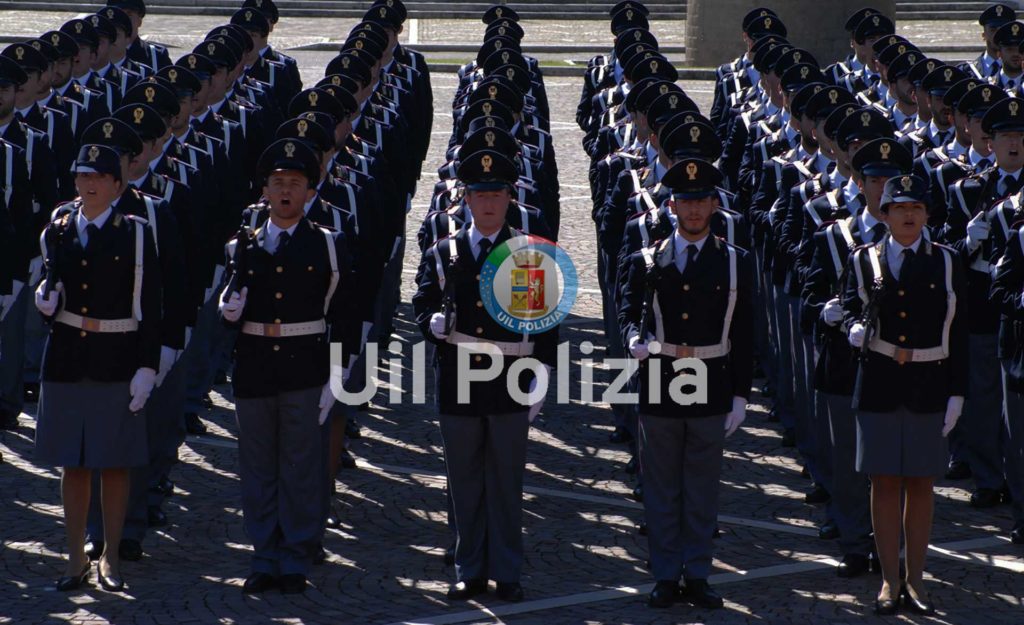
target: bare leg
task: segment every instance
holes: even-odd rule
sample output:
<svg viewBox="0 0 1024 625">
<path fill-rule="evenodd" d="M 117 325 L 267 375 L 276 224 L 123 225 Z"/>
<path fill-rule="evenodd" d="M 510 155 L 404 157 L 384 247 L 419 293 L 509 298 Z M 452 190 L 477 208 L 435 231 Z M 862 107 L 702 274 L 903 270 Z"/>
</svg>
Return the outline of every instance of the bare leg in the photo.
<svg viewBox="0 0 1024 625">
<path fill-rule="evenodd" d="M 101 572 L 107 576 L 120 577 L 119 564 L 119 547 L 127 508 L 130 482 L 128 469 L 119 468 L 117 469 L 104 469 L 101 476 L 102 504 L 105 543 L 104 552 L 99 563 Z"/>
<path fill-rule="evenodd" d="M 902 478 L 898 476 L 871 475 L 871 512 L 877 553 L 882 570 L 883 582 L 879 595 L 880 599 L 897 598 L 900 580 L 899 571 L 899 553 L 900 549 L 901 513 L 900 507 L 901 498 Z"/>
<path fill-rule="evenodd" d="M 64 468 L 61 483 L 62 500 L 63 504 L 68 546 L 68 561 L 64 576 L 75 577 L 80 574 L 88 562 L 88 558 L 85 553 L 85 534 L 91 491 L 91 470 L 80 468 Z"/>
<path fill-rule="evenodd" d="M 933 519 L 933 478 L 905 478 L 906 494 L 906 502 L 903 522 L 906 547 L 906 582 L 910 590 L 917 599 L 927 599 L 927 594 L 924 590 L 923 577 L 924 567 Z"/>
</svg>

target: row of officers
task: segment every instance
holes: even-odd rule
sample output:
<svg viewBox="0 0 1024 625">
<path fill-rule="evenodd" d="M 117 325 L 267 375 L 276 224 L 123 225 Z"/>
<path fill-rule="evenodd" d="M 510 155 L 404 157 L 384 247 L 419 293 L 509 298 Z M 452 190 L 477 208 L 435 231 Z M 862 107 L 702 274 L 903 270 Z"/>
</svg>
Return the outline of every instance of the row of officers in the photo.
<svg viewBox="0 0 1024 625">
<path fill-rule="evenodd" d="M 784 20 L 768 6 L 752 10 L 740 21 L 745 54 L 717 69 L 713 105 L 707 117 L 678 85 L 678 72 L 661 52 L 642 3 L 626 0 L 609 10 L 613 50 L 589 62 L 576 117 L 588 156 L 605 330 L 610 356 L 628 355 L 642 362 L 634 387 L 647 385 L 644 363 L 657 359 L 665 387 L 682 372 L 670 369 L 673 358 L 702 358 L 710 374 L 708 406 L 641 403 L 613 406 L 617 426 L 611 441 L 629 443 L 640 459 L 629 467 L 639 474 L 635 496 L 644 503 L 652 571 L 657 581 L 649 603 L 664 608 L 681 598 L 712 608 L 723 602 L 707 584 L 723 438 L 741 422 L 754 365 L 775 402 L 770 417 L 783 425 L 782 446 L 795 447 L 813 485 L 806 502 L 827 505 L 819 536 L 839 541 L 841 578 L 879 571 L 884 578 L 874 608 L 880 613 L 934 611 L 922 581 L 936 477 L 975 479 L 971 504 L 981 509 L 1011 502 L 1014 522 L 1008 533 L 1015 544 L 1024 544 L 1024 288 L 1022 277 L 1024 102 L 1019 96 L 1024 25 L 1007 5 L 993 5 L 978 18 L 987 48 L 976 60 L 956 66 L 928 56 L 895 31 L 893 20 L 871 7 L 856 11 L 845 23 L 851 56 L 826 66 L 788 39 Z M 707 234 L 719 263 L 694 273 L 707 255 Z M 704 224 L 696 205 L 711 207 Z M 900 561 L 902 507 L 905 559 Z"/>
<path fill-rule="evenodd" d="M 233 362 L 232 386 L 239 428 L 239 470 L 245 531 L 255 549 L 244 591 L 304 592 L 310 565 L 324 561 L 324 528 L 337 522 L 330 499 L 343 450 L 346 422 L 360 408 L 336 401 L 338 385 L 356 383 L 368 342 L 388 341 L 399 296 L 407 215 L 434 122 L 429 71 L 422 55 L 397 44 L 407 13 L 400 0 L 378 0 L 352 29 L 314 87 L 303 88 L 295 61 L 272 48 L 267 41 L 280 15 L 272 0 L 245 0 L 231 18 L 173 63 L 164 49 L 137 37 L 146 8 L 140 0 L 112 0 L 103 10 L 0 52 L 0 172 L 6 172 L 0 215 L 0 292 L 4 293 L 0 362 L 5 427 L 17 427 L 25 380 L 38 368 L 37 458 L 61 468 L 69 558 L 57 588 L 68 592 L 90 582 L 93 559 L 101 587 L 113 592 L 125 587 L 120 563 L 141 558 L 147 529 L 167 523 L 161 504 L 174 488 L 168 477 L 189 427 L 220 369 Z"/>
</svg>

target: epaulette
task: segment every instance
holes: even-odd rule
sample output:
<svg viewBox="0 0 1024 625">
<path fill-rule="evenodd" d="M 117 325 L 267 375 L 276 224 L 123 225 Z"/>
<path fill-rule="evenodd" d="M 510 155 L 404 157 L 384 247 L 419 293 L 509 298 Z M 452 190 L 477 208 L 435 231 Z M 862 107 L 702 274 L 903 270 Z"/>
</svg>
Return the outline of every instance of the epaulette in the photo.
<svg viewBox="0 0 1024 625">
<path fill-rule="evenodd" d="M 126 214 L 122 213 L 116 213 L 114 217 L 113 225 L 118 228 L 121 222 L 119 218 L 123 218 L 141 225 L 148 225 L 149 221 L 145 218 L 135 215 Z"/>
</svg>

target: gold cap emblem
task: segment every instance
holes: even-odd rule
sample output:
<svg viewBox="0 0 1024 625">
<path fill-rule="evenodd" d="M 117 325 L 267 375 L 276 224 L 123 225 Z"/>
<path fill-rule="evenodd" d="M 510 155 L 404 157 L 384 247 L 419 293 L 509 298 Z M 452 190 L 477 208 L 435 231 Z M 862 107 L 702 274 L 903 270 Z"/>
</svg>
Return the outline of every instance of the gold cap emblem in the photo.
<svg viewBox="0 0 1024 625">
<path fill-rule="evenodd" d="M 484 173 L 491 173 L 492 163 L 493 165 L 493 158 L 489 155 L 484 155 L 481 159 L 481 164 Z"/>
<path fill-rule="evenodd" d="M 883 143 L 879 146 L 879 150 L 882 160 L 889 160 L 889 156 L 892 147 L 890 143 Z"/>
<path fill-rule="evenodd" d="M 141 124 L 141 122 L 145 115 L 145 111 L 140 107 L 136 107 L 133 111 L 133 115 L 134 123 L 137 125 Z"/>
<path fill-rule="evenodd" d="M 287 158 L 293 158 L 296 148 L 295 144 L 289 141 L 284 146 L 284 150 Z"/>
<path fill-rule="evenodd" d="M 155 89 L 152 87 L 146 87 L 144 90 L 144 95 L 146 99 L 147 103 L 153 103 L 155 98 Z"/>
<path fill-rule="evenodd" d="M 103 135 L 105 139 L 111 139 L 114 128 L 113 124 L 110 122 L 105 122 L 102 127 Z"/>
<path fill-rule="evenodd" d="M 901 185 L 905 192 L 910 192 L 913 186 L 913 180 L 908 176 L 904 176 L 901 180 Z"/>
<path fill-rule="evenodd" d="M 296 128 L 297 126 L 297 131 L 300 138 L 306 138 L 306 133 L 308 129 L 308 123 L 305 119 L 300 119 L 297 123 Z"/>
<path fill-rule="evenodd" d="M 496 99 L 498 89 L 496 85 L 490 85 L 487 91 L 490 98 L 491 100 Z"/>
<path fill-rule="evenodd" d="M 99 156 L 101 150 L 96 146 L 94 145 L 89 148 L 88 152 L 89 162 L 95 162 Z"/>
<path fill-rule="evenodd" d="M 489 102 L 484 102 L 484 103 L 481 108 L 485 115 L 490 115 L 491 112 L 493 107 L 492 106 Z"/>
<path fill-rule="evenodd" d="M 701 130 L 699 126 L 695 126 L 690 129 L 689 133 L 692 143 L 698 143 L 701 134 Z"/>
<path fill-rule="evenodd" d="M 869 127 L 871 120 L 871 114 L 866 111 L 861 114 L 861 119 L 863 127 Z"/>
<path fill-rule="evenodd" d="M 308 95 L 308 100 L 309 104 L 313 107 L 317 107 L 319 95 L 316 91 L 310 91 Z"/>
<path fill-rule="evenodd" d="M 493 131 L 487 131 L 484 136 L 485 141 L 488 147 L 495 147 L 495 141 L 496 137 Z"/>
<path fill-rule="evenodd" d="M 23 47 L 19 46 L 14 49 L 17 60 L 23 60 L 23 59 L 25 52 Z"/>
<path fill-rule="evenodd" d="M 833 105 L 837 104 L 838 96 L 838 91 L 835 89 L 831 89 L 828 94 L 829 101 Z"/>
<path fill-rule="evenodd" d="M 691 162 L 686 165 L 686 172 L 690 181 L 695 181 L 697 178 L 698 167 L 696 163 Z"/>
</svg>

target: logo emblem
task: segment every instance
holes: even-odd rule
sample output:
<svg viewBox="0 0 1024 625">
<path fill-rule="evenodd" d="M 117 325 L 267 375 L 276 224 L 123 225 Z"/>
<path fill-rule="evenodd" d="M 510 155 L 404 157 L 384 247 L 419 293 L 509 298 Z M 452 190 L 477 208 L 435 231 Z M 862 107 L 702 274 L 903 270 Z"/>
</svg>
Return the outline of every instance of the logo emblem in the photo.
<svg viewBox="0 0 1024 625">
<path fill-rule="evenodd" d="M 764 20 L 764 27 L 766 30 L 771 29 L 772 24 L 773 22 L 771 18 L 772 17 L 765 17 Z"/>
<path fill-rule="evenodd" d="M 152 87 L 146 87 L 144 90 L 144 95 L 146 99 L 147 103 L 153 103 L 155 98 L 155 89 Z"/>
<path fill-rule="evenodd" d="M 140 107 L 136 107 L 133 111 L 133 115 L 134 123 L 137 125 L 141 124 L 141 122 L 144 118 L 146 112 Z"/>
<path fill-rule="evenodd" d="M 634 12 L 632 9 L 628 9 L 625 13 L 626 13 L 627 21 L 631 21 L 633 20 Z"/>
<path fill-rule="evenodd" d="M 508 63 L 510 56 L 509 51 L 505 51 L 501 53 L 501 58 L 503 63 Z"/>
<path fill-rule="evenodd" d="M 660 95 L 663 95 L 669 92 L 669 85 L 667 84 L 663 84 L 659 89 Z"/>
<path fill-rule="evenodd" d="M 482 157 L 480 162 L 484 173 L 491 173 L 492 170 L 493 160 L 491 156 L 486 154 Z"/>
<path fill-rule="evenodd" d="M 19 46 L 14 49 L 16 58 L 20 61 L 23 60 L 24 54 L 25 52 L 23 47 Z"/>
<path fill-rule="evenodd" d="M 172 83 L 176 83 L 176 82 L 178 75 L 178 71 L 172 68 L 167 73 L 169 81 Z"/>
<path fill-rule="evenodd" d="M 39 41 L 34 41 L 30 44 L 35 50 L 40 51 L 41 49 L 41 45 Z"/>
<path fill-rule="evenodd" d="M 912 187 L 913 187 L 913 183 L 912 179 L 908 176 L 904 176 L 901 180 L 901 184 L 903 189 L 907 192 L 911 191 Z"/>
<path fill-rule="evenodd" d="M 496 85 L 490 85 L 487 91 L 490 98 L 491 100 L 496 99 L 498 89 Z"/>
<path fill-rule="evenodd" d="M 908 60 L 910 65 L 914 65 L 917 61 L 916 56 L 912 53 L 908 55 Z"/>
<path fill-rule="evenodd" d="M 948 68 L 946 69 L 945 69 L 943 74 L 945 82 L 950 82 L 952 78 L 953 74 L 953 72 L 952 68 Z"/>
<path fill-rule="evenodd" d="M 387 14 L 387 10 L 384 6 L 379 9 L 379 15 L 381 18 L 385 18 Z"/>
<path fill-rule="evenodd" d="M 1015 100 L 1011 100 L 1008 105 L 1009 110 L 1011 115 L 1015 117 L 1018 115 L 1019 107 L 1019 102 Z"/>
<path fill-rule="evenodd" d="M 792 57 L 794 63 L 799 63 L 802 57 L 802 53 L 798 51 L 793 53 Z"/>
<path fill-rule="evenodd" d="M 489 117 L 485 117 L 485 121 L 484 122 L 486 127 L 491 128 L 495 127 L 495 118 L 491 117 L 487 116 Z"/>
<path fill-rule="evenodd" d="M 698 167 L 696 163 L 692 162 L 686 165 L 686 172 L 688 176 L 688 180 L 693 181 L 697 180 Z"/>
<path fill-rule="evenodd" d="M 642 32 L 641 30 L 637 30 L 634 34 L 634 40 L 638 42 L 639 42 L 642 37 Z"/>
<path fill-rule="evenodd" d="M 308 101 L 310 106 L 315 107 L 317 106 L 319 95 L 316 91 L 311 91 L 308 95 Z"/>
<path fill-rule="evenodd" d="M 890 143 L 883 143 L 879 146 L 879 150 L 882 160 L 889 160 L 889 155 L 891 151 L 892 147 Z"/>
<path fill-rule="evenodd" d="M 675 93 L 668 98 L 669 106 L 671 110 L 676 110 L 679 98 Z"/>
<path fill-rule="evenodd" d="M 699 126 L 695 126 L 691 128 L 689 133 L 691 138 L 691 143 L 698 143 L 701 134 L 701 130 Z"/>
<path fill-rule="evenodd" d="M 246 22 L 251 22 L 253 16 L 252 11 L 248 10 L 244 13 L 244 18 Z"/>
<path fill-rule="evenodd" d="M 487 131 L 484 136 L 485 141 L 488 147 L 495 147 L 495 141 L 496 137 L 493 131 Z"/>
<path fill-rule="evenodd" d="M 287 158 L 293 158 L 296 148 L 295 144 L 289 141 L 284 146 L 284 150 Z"/>
<path fill-rule="evenodd" d="M 1001 5 L 995 5 L 995 10 L 997 17 L 1001 17 L 1003 12 L 1003 6 Z"/>
<path fill-rule="evenodd" d="M 800 74 L 802 79 L 806 79 L 809 73 L 809 68 L 805 66 L 800 69 Z"/>
<path fill-rule="evenodd" d="M 649 66 L 652 73 L 656 73 L 658 71 L 658 67 L 659 65 L 657 60 L 651 60 Z"/>
<path fill-rule="evenodd" d="M 103 135 L 105 139 L 111 139 L 114 128 L 112 122 L 105 122 L 102 127 Z"/>
<path fill-rule="evenodd" d="M 503 9 L 500 7 L 498 7 L 495 12 L 496 17 L 501 18 L 503 14 Z"/>
<path fill-rule="evenodd" d="M 481 271 L 480 295 L 487 311 L 498 324 L 518 334 L 535 334 L 554 328 L 567 316 L 575 300 L 578 288 L 576 270 L 567 253 L 554 243 L 533 235 L 522 235 L 513 238 L 496 247 L 489 255 Z"/>
<path fill-rule="evenodd" d="M 207 50 L 210 55 L 214 55 L 216 51 L 216 44 L 212 42 L 207 45 Z"/>
<path fill-rule="evenodd" d="M 1014 23 L 1011 27 L 1012 34 L 1015 36 L 1019 34 L 1020 28 L 1019 24 Z"/>
<path fill-rule="evenodd" d="M 51 39 L 52 45 L 57 46 L 58 46 L 60 41 L 60 38 L 59 34 L 55 33 L 51 35 Z"/>
<path fill-rule="evenodd" d="M 984 103 L 989 103 L 991 99 L 991 89 L 987 87 L 982 89 L 981 94 Z"/>
<path fill-rule="evenodd" d="M 878 16 L 874 16 L 872 19 L 872 22 L 875 27 L 879 26 L 880 22 L 880 20 Z"/>
<path fill-rule="evenodd" d="M 89 148 L 88 152 L 89 162 L 95 162 L 99 156 L 101 150 L 96 146 L 94 145 Z"/>
<path fill-rule="evenodd" d="M 481 108 L 485 115 L 490 115 L 491 112 L 493 107 L 492 106 L 489 102 L 484 102 L 484 103 Z"/>
<path fill-rule="evenodd" d="M 499 50 L 501 49 L 503 44 L 500 40 L 495 40 L 494 44 L 494 48 L 495 50 Z M 501 33 L 499 34 L 504 34 L 502 33 Z"/>
<path fill-rule="evenodd" d="M 515 73 L 515 69 L 510 67 L 506 71 L 506 76 L 507 76 L 509 80 L 513 80 L 514 82 Z"/>
<path fill-rule="evenodd" d="M 832 105 L 836 105 L 838 98 L 838 91 L 834 89 L 829 91 L 828 96 L 829 100 Z"/>
<path fill-rule="evenodd" d="M 300 138 L 306 138 L 306 133 L 308 129 L 308 122 L 302 119 L 297 122 L 297 128 L 298 134 Z"/>
<path fill-rule="evenodd" d="M 866 111 L 861 114 L 861 119 L 863 127 L 870 127 L 871 118 L 871 114 Z"/>
<path fill-rule="evenodd" d="M 195 56 L 194 55 L 190 55 L 187 59 L 187 63 L 191 69 L 195 69 L 196 68 L 197 60 Z"/>
</svg>

